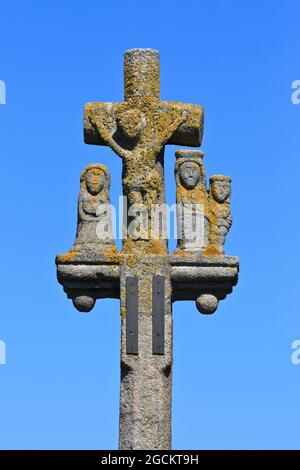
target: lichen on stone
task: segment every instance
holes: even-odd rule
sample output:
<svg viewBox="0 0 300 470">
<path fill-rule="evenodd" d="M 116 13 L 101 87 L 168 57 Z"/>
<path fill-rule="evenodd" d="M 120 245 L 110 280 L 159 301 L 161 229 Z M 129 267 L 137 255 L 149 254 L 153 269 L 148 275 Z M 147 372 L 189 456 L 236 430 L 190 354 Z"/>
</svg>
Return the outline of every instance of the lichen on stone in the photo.
<svg viewBox="0 0 300 470">
<path fill-rule="evenodd" d="M 64 263 L 69 262 L 75 260 L 78 255 L 79 255 L 79 251 L 78 251 L 71 249 L 68 253 L 62 254 L 57 255 L 57 262 L 60 263 Z"/>
</svg>

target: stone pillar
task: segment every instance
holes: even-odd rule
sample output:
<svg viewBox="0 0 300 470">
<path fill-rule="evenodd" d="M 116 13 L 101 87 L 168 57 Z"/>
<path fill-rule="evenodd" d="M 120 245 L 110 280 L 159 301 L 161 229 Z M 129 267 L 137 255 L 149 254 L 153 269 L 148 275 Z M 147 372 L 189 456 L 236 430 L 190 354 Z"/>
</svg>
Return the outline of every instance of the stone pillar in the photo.
<svg viewBox="0 0 300 470">
<path fill-rule="evenodd" d="M 170 269 L 167 256 L 147 256 L 132 265 L 132 259 L 128 256 L 121 268 L 121 307 L 122 321 L 121 344 L 121 378 L 120 401 L 120 433 L 119 448 L 123 450 L 148 450 L 152 449 L 159 450 L 167 450 L 171 448 L 172 357 L 172 317 Z M 154 275 L 159 275 L 165 277 L 165 350 L 163 355 L 153 355 L 152 346 L 152 284 Z M 129 275 L 138 278 L 138 355 L 126 354 L 126 279 Z"/>
</svg>

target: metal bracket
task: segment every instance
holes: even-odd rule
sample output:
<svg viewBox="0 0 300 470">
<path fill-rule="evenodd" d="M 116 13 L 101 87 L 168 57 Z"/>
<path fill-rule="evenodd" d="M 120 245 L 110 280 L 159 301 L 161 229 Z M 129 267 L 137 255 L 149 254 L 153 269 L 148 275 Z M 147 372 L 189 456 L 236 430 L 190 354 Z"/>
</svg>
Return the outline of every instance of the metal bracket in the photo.
<svg viewBox="0 0 300 470">
<path fill-rule="evenodd" d="M 152 351 L 153 355 L 164 355 L 165 351 L 165 277 L 157 275 L 153 277 L 152 299 L 153 305 L 152 330 Z"/>
<path fill-rule="evenodd" d="M 126 279 L 126 354 L 131 354 L 138 355 L 138 280 L 136 277 L 128 276 Z"/>
</svg>

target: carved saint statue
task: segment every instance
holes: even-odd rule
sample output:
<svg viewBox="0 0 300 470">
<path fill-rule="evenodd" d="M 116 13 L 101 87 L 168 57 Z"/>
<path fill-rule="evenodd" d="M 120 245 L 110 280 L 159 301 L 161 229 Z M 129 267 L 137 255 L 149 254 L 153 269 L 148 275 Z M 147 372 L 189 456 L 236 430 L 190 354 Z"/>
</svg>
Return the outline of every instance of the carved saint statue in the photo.
<svg viewBox="0 0 300 470">
<path fill-rule="evenodd" d="M 207 192 L 205 170 L 203 162 L 203 152 L 194 150 L 179 150 L 175 153 L 176 157 L 175 173 L 176 181 L 177 225 L 178 241 L 177 250 L 186 251 L 197 251 L 205 255 L 217 255 L 224 254 L 224 245 L 226 237 L 232 223 L 230 208 L 231 178 L 223 175 L 214 175 L 210 177 L 210 188 Z"/>
<path fill-rule="evenodd" d="M 207 252 L 210 254 L 224 254 L 224 245 L 227 234 L 232 224 L 232 220 L 230 208 L 231 178 L 223 175 L 214 175 L 210 177 L 209 206 L 209 222 L 210 226 L 209 231 L 209 243 L 207 247 Z"/>
<path fill-rule="evenodd" d="M 110 201 L 109 193 L 110 183 L 110 177 L 108 169 L 104 166 L 100 164 L 90 164 L 82 171 L 80 179 L 80 190 L 78 202 L 78 219 L 76 237 L 73 250 L 78 251 L 98 251 L 102 248 L 107 247 L 114 244 L 112 229 Z"/>
<path fill-rule="evenodd" d="M 205 171 L 203 163 L 203 152 L 192 150 L 178 150 L 176 153 L 176 162 L 175 169 L 176 185 L 177 221 L 178 243 L 178 249 L 191 251 L 200 250 L 205 246 L 208 240 L 208 200 Z"/>
</svg>

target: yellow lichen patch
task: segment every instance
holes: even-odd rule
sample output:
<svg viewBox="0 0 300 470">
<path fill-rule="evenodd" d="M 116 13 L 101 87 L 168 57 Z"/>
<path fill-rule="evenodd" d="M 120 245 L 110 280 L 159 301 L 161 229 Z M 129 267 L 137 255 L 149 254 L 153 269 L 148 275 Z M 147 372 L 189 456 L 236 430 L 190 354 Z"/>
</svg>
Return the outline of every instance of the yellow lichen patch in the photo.
<svg viewBox="0 0 300 470">
<path fill-rule="evenodd" d="M 221 248 L 218 244 L 208 244 L 208 246 L 203 250 L 201 254 L 205 256 L 214 256 L 222 254 L 223 252 Z"/>
<path fill-rule="evenodd" d="M 78 256 L 79 252 L 74 250 L 69 250 L 71 251 L 65 254 L 62 254 L 58 255 L 57 260 L 58 262 L 63 263 L 69 262 L 71 261 Z"/>
<path fill-rule="evenodd" d="M 144 255 L 163 255 L 167 253 L 167 251 L 165 247 L 160 239 L 147 241 L 141 240 L 133 240 L 128 237 L 124 242 L 122 251 L 124 254 L 133 253 L 139 251 Z"/>
<path fill-rule="evenodd" d="M 187 189 L 182 186 L 179 186 L 176 191 L 176 200 L 177 204 L 201 204 L 203 207 L 204 215 L 207 216 L 209 212 L 209 206 L 207 194 L 206 189 L 201 187 L 196 187 L 192 189 Z"/>
<path fill-rule="evenodd" d="M 127 264 L 131 265 L 131 266 L 137 263 L 146 256 L 163 256 L 169 254 L 166 247 L 161 239 L 145 241 L 143 240 L 133 240 L 128 237 L 124 242 L 122 252 L 126 256 Z"/>
<path fill-rule="evenodd" d="M 101 249 L 101 252 L 100 252 L 108 262 L 112 262 L 119 263 L 121 260 L 121 253 L 119 253 L 116 246 L 115 245 L 111 245 Z"/>
<path fill-rule="evenodd" d="M 178 249 L 177 247 L 173 254 L 181 257 L 187 257 L 187 258 L 191 256 L 191 254 L 195 254 L 195 251 L 182 250 L 179 246 Z"/>
<path fill-rule="evenodd" d="M 120 309 L 121 313 L 121 315 L 122 319 L 126 318 L 127 311 L 125 306 L 123 304 Z"/>
</svg>

